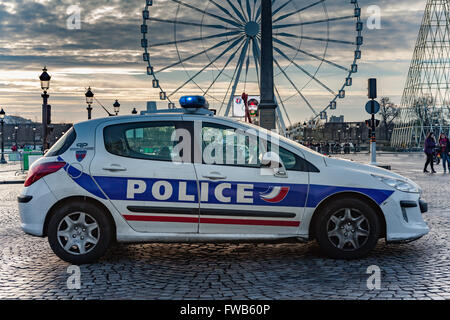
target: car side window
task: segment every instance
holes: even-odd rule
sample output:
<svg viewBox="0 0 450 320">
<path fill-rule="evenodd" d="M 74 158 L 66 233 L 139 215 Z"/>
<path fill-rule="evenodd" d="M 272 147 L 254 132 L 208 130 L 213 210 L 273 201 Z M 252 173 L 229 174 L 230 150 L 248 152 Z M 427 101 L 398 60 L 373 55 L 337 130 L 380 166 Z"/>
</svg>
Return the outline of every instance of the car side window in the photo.
<svg viewBox="0 0 450 320">
<path fill-rule="evenodd" d="M 104 137 L 105 147 L 108 152 L 120 156 L 141 159 L 165 161 L 172 161 L 173 156 L 172 152 L 177 142 L 172 141 L 172 136 L 176 129 L 175 122 L 164 122 L 129 123 L 109 126 L 104 128 Z"/>
<path fill-rule="evenodd" d="M 269 151 L 273 151 L 277 152 L 286 169 L 291 171 L 320 172 L 317 168 L 301 157 L 281 147 L 274 149 L 271 143 L 261 139 L 255 135 L 223 125 L 211 123 L 203 123 L 202 134 L 203 163 L 212 164 L 238 166 L 260 168 L 262 159 L 265 152 Z"/>
<path fill-rule="evenodd" d="M 239 130 L 223 125 L 211 123 L 203 123 L 202 132 L 202 147 L 203 163 L 208 164 L 212 164 L 238 166 L 251 167 L 260 168 L 260 163 L 258 153 L 257 137 Z"/>
<path fill-rule="evenodd" d="M 279 147 L 278 153 L 280 158 L 285 166 L 286 170 L 296 171 L 311 172 L 319 172 L 319 170 L 313 165 L 312 164 L 301 157 L 281 147 Z"/>
</svg>

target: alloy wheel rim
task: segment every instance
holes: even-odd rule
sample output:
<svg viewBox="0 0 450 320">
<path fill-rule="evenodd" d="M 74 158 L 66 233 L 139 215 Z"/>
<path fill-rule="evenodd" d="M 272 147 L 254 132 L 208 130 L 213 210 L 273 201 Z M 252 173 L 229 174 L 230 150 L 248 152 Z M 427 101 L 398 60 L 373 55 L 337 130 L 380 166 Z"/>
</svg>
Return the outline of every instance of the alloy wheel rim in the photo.
<svg viewBox="0 0 450 320">
<path fill-rule="evenodd" d="M 370 233 L 370 225 L 368 220 L 362 212 L 356 209 L 348 208 L 344 208 L 338 210 L 330 216 L 327 222 L 327 233 L 329 241 L 337 248 L 344 251 L 354 251 L 359 249 L 367 243 Z"/>
<path fill-rule="evenodd" d="M 89 214 L 82 212 L 75 212 L 67 215 L 58 225 L 57 234 L 58 242 L 65 251 L 73 255 L 83 255 L 88 253 L 96 247 L 100 237 L 100 229 L 96 220 Z"/>
</svg>

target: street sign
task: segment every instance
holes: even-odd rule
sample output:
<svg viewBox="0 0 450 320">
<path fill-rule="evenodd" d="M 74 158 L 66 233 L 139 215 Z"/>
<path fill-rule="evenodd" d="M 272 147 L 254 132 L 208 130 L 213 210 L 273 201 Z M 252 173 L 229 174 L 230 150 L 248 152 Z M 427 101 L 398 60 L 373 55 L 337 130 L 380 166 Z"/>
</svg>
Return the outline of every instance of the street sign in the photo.
<svg viewBox="0 0 450 320">
<path fill-rule="evenodd" d="M 234 96 L 233 103 L 233 107 L 232 111 L 233 113 L 233 117 L 245 117 L 245 105 L 243 100 L 241 96 Z M 248 98 L 248 106 L 251 117 L 252 116 L 257 114 L 258 108 L 260 101 L 260 97 L 255 95 L 249 95 Z"/>
<path fill-rule="evenodd" d="M 365 110 L 370 114 L 377 114 L 380 110 L 380 105 L 377 101 L 373 100 L 369 100 L 371 101 L 368 101 L 365 107 Z"/>
</svg>

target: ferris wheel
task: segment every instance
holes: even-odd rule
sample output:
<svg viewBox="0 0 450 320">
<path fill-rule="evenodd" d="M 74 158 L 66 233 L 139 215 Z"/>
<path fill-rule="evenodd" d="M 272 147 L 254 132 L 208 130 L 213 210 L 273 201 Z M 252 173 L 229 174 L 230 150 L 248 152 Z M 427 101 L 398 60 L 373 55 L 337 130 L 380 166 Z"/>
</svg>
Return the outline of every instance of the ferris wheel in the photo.
<svg viewBox="0 0 450 320">
<path fill-rule="evenodd" d="M 219 114 L 230 115 L 234 98 L 244 92 L 259 95 L 261 42 L 261 0 L 146 0 L 141 28 L 143 53 L 143 60 L 147 62 L 147 74 L 152 78 L 152 86 L 159 91 L 159 99 L 167 101 L 169 108 L 174 108 L 179 97 L 188 94 L 204 95 Z M 346 87 L 352 86 L 352 75 L 358 71 L 357 61 L 361 58 L 362 32 L 361 11 L 357 0 L 272 0 L 274 88 L 280 128 L 285 129 L 285 119 L 290 122 L 290 114 L 300 113 L 314 120 L 327 118 L 327 111 L 336 109 L 338 100 L 346 96 Z"/>
</svg>

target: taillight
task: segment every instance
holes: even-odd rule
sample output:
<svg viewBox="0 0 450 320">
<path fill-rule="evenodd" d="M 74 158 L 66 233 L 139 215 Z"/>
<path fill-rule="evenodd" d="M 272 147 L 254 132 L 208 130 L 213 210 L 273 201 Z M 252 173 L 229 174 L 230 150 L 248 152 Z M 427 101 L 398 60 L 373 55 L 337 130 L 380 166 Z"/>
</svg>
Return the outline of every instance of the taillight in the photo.
<svg viewBox="0 0 450 320">
<path fill-rule="evenodd" d="M 67 164 L 64 162 L 45 162 L 33 167 L 32 168 L 28 173 L 24 186 L 27 187 L 31 185 L 43 177 L 59 170 L 65 166 Z"/>
</svg>

